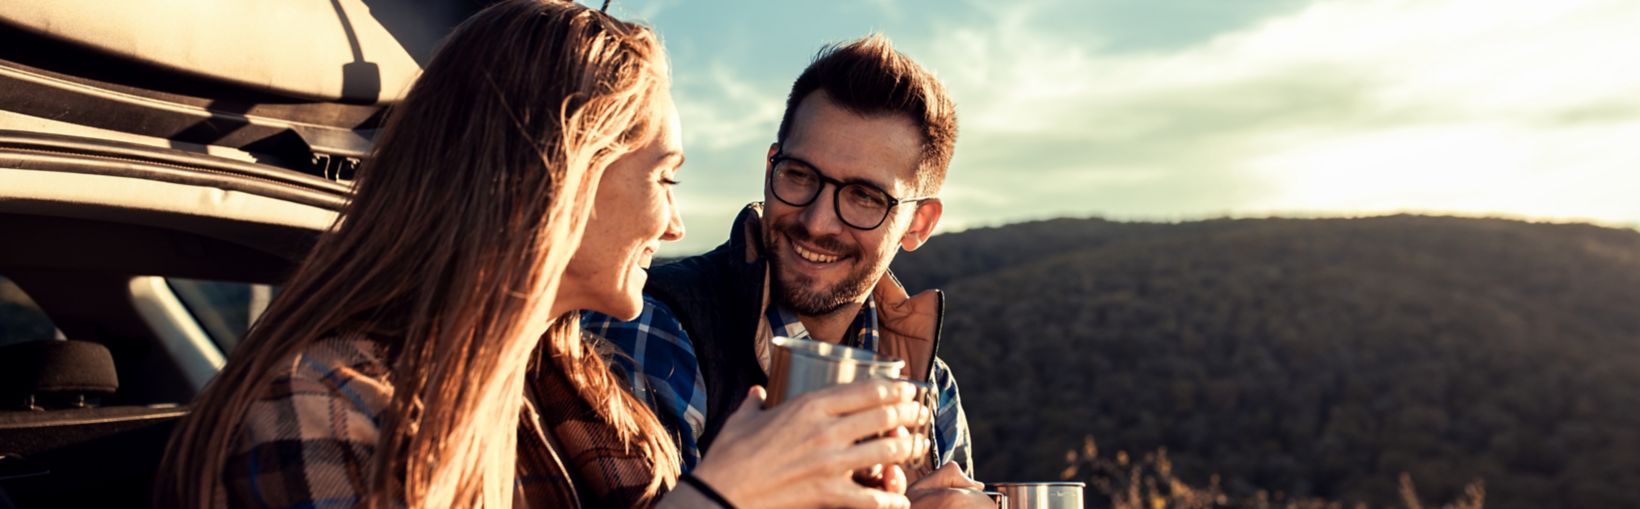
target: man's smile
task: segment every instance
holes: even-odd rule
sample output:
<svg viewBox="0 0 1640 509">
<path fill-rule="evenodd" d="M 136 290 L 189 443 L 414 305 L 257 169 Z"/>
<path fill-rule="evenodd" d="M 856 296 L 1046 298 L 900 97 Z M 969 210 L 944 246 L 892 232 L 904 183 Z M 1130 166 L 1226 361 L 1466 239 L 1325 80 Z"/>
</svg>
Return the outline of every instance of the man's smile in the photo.
<svg viewBox="0 0 1640 509">
<path fill-rule="evenodd" d="M 843 256 L 826 254 L 813 249 L 806 248 L 794 241 L 792 241 L 788 235 L 788 241 L 792 247 L 794 252 L 803 260 L 818 264 L 828 264 L 840 260 Z"/>
</svg>

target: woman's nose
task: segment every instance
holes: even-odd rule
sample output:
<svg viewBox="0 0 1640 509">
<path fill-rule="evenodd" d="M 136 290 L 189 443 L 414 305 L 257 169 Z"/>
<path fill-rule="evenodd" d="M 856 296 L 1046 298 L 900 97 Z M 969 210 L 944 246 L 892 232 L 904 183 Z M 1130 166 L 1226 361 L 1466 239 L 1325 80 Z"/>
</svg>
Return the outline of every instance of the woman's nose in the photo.
<svg viewBox="0 0 1640 509">
<path fill-rule="evenodd" d="M 685 227 L 680 212 L 677 207 L 671 207 L 670 217 L 666 228 L 660 240 L 667 241 L 676 241 L 682 239 L 685 234 Z"/>
</svg>

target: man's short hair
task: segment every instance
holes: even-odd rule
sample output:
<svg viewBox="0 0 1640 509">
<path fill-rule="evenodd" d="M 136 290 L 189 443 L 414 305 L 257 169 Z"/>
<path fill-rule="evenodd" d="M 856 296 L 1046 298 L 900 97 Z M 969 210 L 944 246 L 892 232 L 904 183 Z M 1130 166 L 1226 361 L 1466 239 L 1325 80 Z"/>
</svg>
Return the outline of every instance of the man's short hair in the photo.
<svg viewBox="0 0 1640 509">
<path fill-rule="evenodd" d="M 823 90 L 833 102 L 854 113 L 869 116 L 892 114 L 906 114 L 919 128 L 924 139 L 916 178 L 917 193 L 924 196 L 936 195 L 943 183 L 951 158 L 957 133 L 957 120 L 954 106 L 943 86 L 932 74 L 908 57 L 895 50 L 887 38 L 878 33 L 843 44 L 833 44 L 822 48 L 811 63 L 794 82 L 778 132 L 777 140 L 783 145 L 792 128 L 796 111 L 803 100 L 816 91 Z"/>
</svg>

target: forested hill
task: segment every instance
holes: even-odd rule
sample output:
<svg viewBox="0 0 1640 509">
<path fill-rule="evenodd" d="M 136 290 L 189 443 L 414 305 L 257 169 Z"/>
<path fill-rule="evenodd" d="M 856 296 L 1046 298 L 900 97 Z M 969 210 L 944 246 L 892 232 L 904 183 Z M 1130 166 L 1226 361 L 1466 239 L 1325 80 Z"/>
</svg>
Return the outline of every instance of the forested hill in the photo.
<svg viewBox="0 0 1640 509">
<path fill-rule="evenodd" d="M 1485 480 L 1487 507 L 1640 507 L 1640 380 L 1640 234 L 1633 230 L 1484 219 L 1397 216 L 1376 218 L 1223 220 L 1175 224 L 1118 223 L 1098 220 L 1055 220 L 937 236 L 920 251 L 900 254 L 893 268 L 911 291 L 940 286 L 948 296 L 942 352 L 960 381 L 974 437 L 980 480 L 1057 479 L 1068 451 L 1093 435 L 1102 450 L 1150 451 L 1165 447 L 1177 474 L 1202 485 L 1216 472 L 1232 495 L 1259 489 L 1381 506 L 1396 500 L 1396 475 L 1406 471 L 1431 499 L 1450 500 L 1471 479 Z"/>
</svg>

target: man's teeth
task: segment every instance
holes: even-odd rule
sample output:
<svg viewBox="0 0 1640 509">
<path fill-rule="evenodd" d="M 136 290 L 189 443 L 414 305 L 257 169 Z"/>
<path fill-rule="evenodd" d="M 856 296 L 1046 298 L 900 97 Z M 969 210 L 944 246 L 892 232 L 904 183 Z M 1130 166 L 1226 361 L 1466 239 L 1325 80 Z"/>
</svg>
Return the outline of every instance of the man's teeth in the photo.
<svg viewBox="0 0 1640 509">
<path fill-rule="evenodd" d="M 840 257 L 839 256 L 823 255 L 805 249 L 795 244 L 791 244 L 795 252 L 802 258 L 808 261 L 816 263 L 829 263 L 837 261 Z"/>
</svg>

